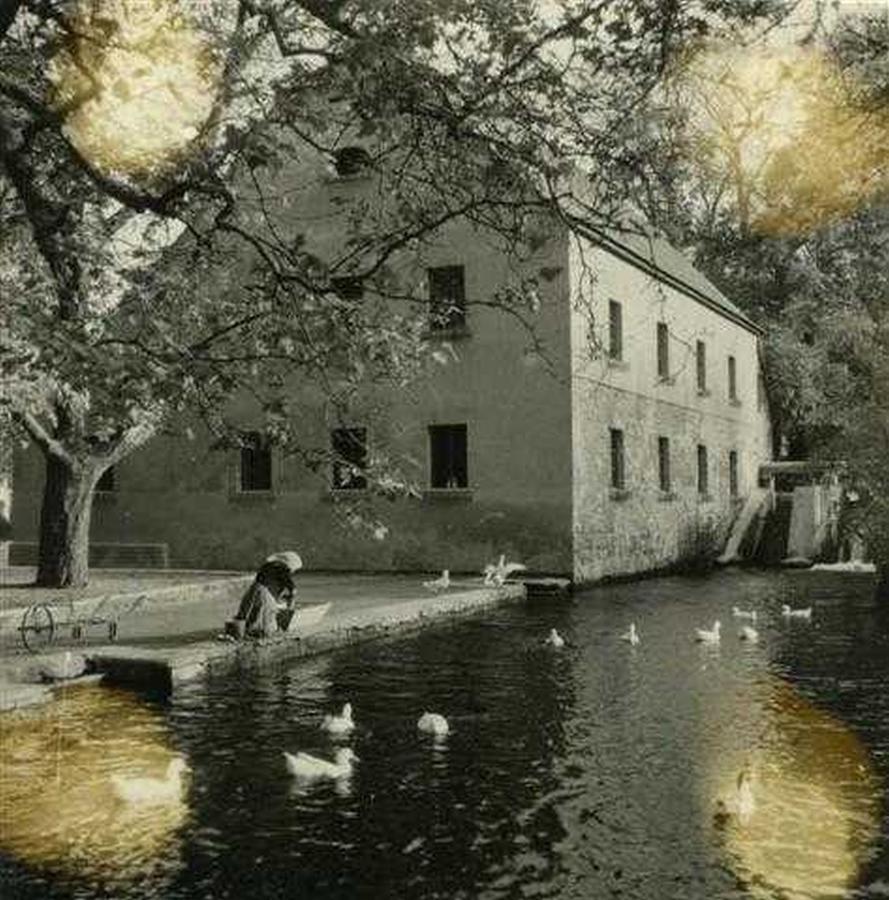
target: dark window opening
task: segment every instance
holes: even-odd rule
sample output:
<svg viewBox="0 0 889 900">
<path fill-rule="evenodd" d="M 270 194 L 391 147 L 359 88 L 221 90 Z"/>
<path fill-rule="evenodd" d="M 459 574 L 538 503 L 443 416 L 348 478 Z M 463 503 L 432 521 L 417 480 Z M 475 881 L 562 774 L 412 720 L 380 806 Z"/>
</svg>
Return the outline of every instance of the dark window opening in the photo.
<svg viewBox="0 0 889 900">
<path fill-rule="evenodd" d="M 609 357 L 614 360 L 622 360 L 622 309 L 621 304 L 615 301 L 610 301 L 609 306 Z"/>
<path fill-rule="evenodd" d="M 367 433 L 365 428 L 359 427 L 334 429 L 331 433 L 331 440 L 334 459 L 332 473 L 332 487 L 336 490 L 360 490 L 368 487 L 365 472 L 367 465 Z"/>
<path fill-rule="evenodd" d="M 350 277 L 339 277 L 331 279 L 331 285 L 334 292 L 342 299 L 349 301 L 357 301 L 362 299 L 364 294 L 364 287 L 362 278 L 348 276 Z"/>
<path fill-rule="evenodd" d="M 658 462 L 659 482 L 660 490 L 664 492 L 671 492 L 670 447 L 669 437 L 658 437 Z"/>
<path fill-rule="evenodd" d="M 371 164 L 371 158 L 366 149 L 360 146 L 348 146 L 337 149 L 334 153 L 334 163 L 338 176 L 350 176 L 360 174 L 367 170 Z"/>
<path fill-rule="evenodd" d="M 271 449 L 267 439 L 259 432 L 254 431 L 244 433 L 241 438 L 240 461 L 240 488 L 241 492 L 260 491 L 270 491 L 272 487 L 272 466 Z"/>
<path fill-rule="evenodd" d="M 613 489 L 620 490 L 624 490 L 626 483 L 624 440 L 624 434 L 622 430 L 618 429 L 610 429 L 611 457 L 611 485 Z"/>
<path fill-rule="evenodd" d="M 465 274 L 463 266 L 432 267 L 427 270 L 430 311 L 430 325 L 433 330 L 459 329 L 466 326 Z"/>
<path fill-rule="evenodd" d="M 697 341 L 696 348 L 696 357 L 697 387 L 700 392 L 706 391 L 706 344 L 702 341 Z"/>
<path fill-rule="evenodd" d="M 660 378 L 669 378 L 669 339 L 668 328 L 665 323 L 657 323 L 657 371 Z"/>
<path fill-rule="evenodd" d="M 117 490 L 115 467 L 110 465 L 103 473 L 96 484 L 96 490 L 102 492 L 113 492 Z"/>
<path fill-rule="evenodd" d="M 732 450 L 729 454 L 729 489 L 731 498 L 736 498 L 739 493 L 738 455 L 736 451 Z"/>
<path fill-rule="evenodd" d="M 437 425 L 429 426 L 430 453 L 430 484 L 432 488 L 458 489 L 468 487 L 467 447 L 467 424 L 457 424 L 455 425 Z"/>
<path fill-rule="evenodd" d="M 728 391 L 729 399 L 733 401 L 737 400 L 737 384 L 736 361 L 734 356 L 728 356 Z"/>
<path fill-rule="evenodd" d="M 708 455 L 706 446 L 698 444 L 697 449 L 697 479 L 698 493 L 702 495 L 708 494 L 709 485 L 708 478 Z"/>
</svg>

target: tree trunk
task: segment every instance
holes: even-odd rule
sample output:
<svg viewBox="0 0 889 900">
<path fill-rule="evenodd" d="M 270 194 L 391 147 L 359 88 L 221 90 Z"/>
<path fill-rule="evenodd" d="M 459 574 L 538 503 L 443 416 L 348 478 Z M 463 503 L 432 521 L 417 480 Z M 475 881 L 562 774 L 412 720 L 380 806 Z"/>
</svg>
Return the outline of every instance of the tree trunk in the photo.
<svg viewBox="0 0 889 900">
<path fill-rule="evenodd" d="M 74 466 L 51 455 L 46 455 L 46 475 L 40 521 L 37 585 L 51 587 L 84 586 L 88 580 L 89 530 L 93 491 L 102 471 L 97 468 L 79 465 Z"/>
</svg>

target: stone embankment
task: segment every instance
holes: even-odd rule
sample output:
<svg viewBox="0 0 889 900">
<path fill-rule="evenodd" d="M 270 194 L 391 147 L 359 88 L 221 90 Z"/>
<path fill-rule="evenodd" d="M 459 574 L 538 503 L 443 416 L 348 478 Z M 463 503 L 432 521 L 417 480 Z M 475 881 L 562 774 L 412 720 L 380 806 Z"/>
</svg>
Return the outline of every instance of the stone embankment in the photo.
<svg viewBox="0 0 889 900">
<path fill-rule="evenodd" d="M 292 633 L 263 640 L 227 641 L 219 639 L 224 621 L 232 615 L 250 576 L 218 577 L 196 582 L 184 573 L 181 585 L 146 585 L 144 590 L 84 597 L 60 605 L 59 620 L 73 616 L 91 623 L 82 642 L 72 641 L 70 623 L 58 625 L 53 641 L 38 654 L 25 653 L 13 639 L 24 609 L 20 604 L 0 610 L 0 634 L 6 634 L 0 661 L 0 711 L 39 703 L 50 695 L 52 682 L 84 673 L 114 683 L 167 692 L 180 683 L 229 668 L 303 658 L 364 641 L 407 634 L 439 622 L 475 614 L 502 603 L 518 601 L 529 595 L 547 598 L 567 593 L 568 582 L 556 579 L 511 583 L 498 587 L 483 585 L 480 578 L 455 579 L 448 590 L 434 594 L 427 591 L 416 577 L 305 574 L 300 580 L 299 601 L 310 604 L 330 602 L 330 611 L 319 622 Z M 109 643 L 101 622 L 117 616 L 117 643 Z"/>
</svg>

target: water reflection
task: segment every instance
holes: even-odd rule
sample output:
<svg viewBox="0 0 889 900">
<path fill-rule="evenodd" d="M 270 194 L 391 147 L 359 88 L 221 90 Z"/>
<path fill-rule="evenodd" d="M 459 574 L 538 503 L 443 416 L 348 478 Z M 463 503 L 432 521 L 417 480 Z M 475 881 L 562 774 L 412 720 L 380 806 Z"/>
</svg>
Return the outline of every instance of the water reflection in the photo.
<svg viewBox="0 0 889 900">
<path fill-rule="evenodd" d="M 177 833 L 187 818 L 187 808 L 181 797 L 161 804 L 124 803 L 116 796 L 111 776 L 162 778 L 174 756 L 163 717 L 147 703 L 128 693 L 95 686 L 59 688 L 51 702 L 30 712 L 5 714 L 0 725 L 0 849 L 33 867 L 92 882 L 130 880 L 173 870 L 178 849 Z"/>
<path fill-rule="evenodd" d="M 719 795 L 740 806 L 726 830 L 726 847 L 738 871 L 757 896 L 772 897 L 776 888 L 787 898 L 841 896 L 856 882 L 860 866 L 871 854 L 878 831 L 880 784 L 865 747 L 848 728 L 804 699 L 790 685 L 774 679 L 770 684 L 765 705 L 766 727 L 739 768 L 745 777 L 739 789 L 738 759 L 723 768 Z M 748 796 L 753 802 L 744 808 Z"/>
</svg>

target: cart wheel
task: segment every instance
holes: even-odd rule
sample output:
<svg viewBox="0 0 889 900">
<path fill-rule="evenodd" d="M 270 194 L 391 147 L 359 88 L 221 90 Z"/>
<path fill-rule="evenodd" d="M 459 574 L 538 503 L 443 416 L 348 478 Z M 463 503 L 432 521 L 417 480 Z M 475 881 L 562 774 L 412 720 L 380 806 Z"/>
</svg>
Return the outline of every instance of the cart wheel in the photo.
<svg viewBox="0 0 889 900">
<path fill-rule="evenodd" d="M 29 651 L 34 652 L 52 641 L 54 630 L 54 620 L 50 609 L 47 605 L 38 603 L 30 606 L 23 615 L 20 628 L 23 643 Z"/>
<path fill-rule="evenodd" d="M 116 622 L 112 621 L 108 623 L 108 637 L 111 642 L 115 641 L 116 639 L 118 627 Z"/>
</svg>

